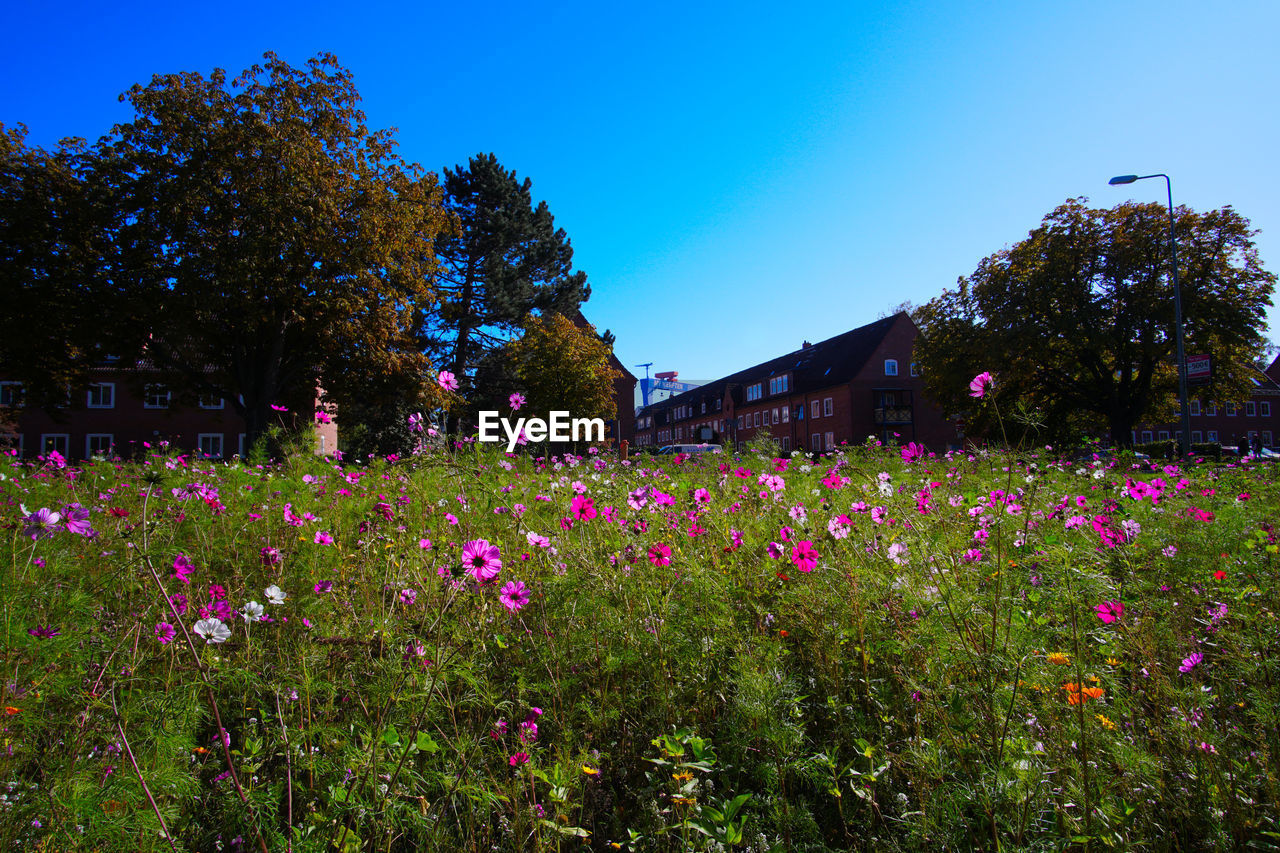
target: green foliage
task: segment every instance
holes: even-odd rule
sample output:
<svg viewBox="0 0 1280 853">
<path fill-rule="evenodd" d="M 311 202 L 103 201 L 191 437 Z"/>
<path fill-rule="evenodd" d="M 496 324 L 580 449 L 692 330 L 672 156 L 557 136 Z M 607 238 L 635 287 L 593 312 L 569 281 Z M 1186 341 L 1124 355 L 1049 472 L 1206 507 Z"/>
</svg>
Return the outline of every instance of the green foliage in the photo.
<svg viewBox="0 0 1280 853">
<path fill-rule="evenodd" d="M 992 392 L 1007 412 L 1016 401 L 1039 411 L 1047 430 L 1041 436 L 1058 444 L 1088 430 L 1100 418 L 1109 426 L 1114 442 L 1128 445 L 1134 423 L 1172 419 L 1177 377 L 1174 349 L 1174 298 L 1169 277 L 1168 212 L 1164 205 L 1123 203 L 1109 210 L 1089 209 L 1081 198 L 1061 204 L 1024 240 L 983 260 L 973 273 L 912 314 L 923 333 L 915 354 L 924 366 L 928 394 L 950 412 L 965 413 L 970 435 L 1000 435 L 989 411 L 972 407 L 965 384 L 977 373 L 988 370 L 997 377 Z M 1211 353 L 1216 367 L 1213 385 L 1204 393 L 1217 400 L 1247 397 L 1276 276 L 1262 268 L 1248 220 L 1229 207 L 1201 214 L 1178 207 L 1176 233 L 1187 354 Z"/>
<path fill-rule="evenodd" d="M 1180 466 L 1129 456 L 1070 461 L 1044 454 L 959 453 L 904 462 L 897 450 L 866 445 L 824 457 L 740 455 L 619 461 L 609 457 L 510 458 L 491 447 L 457 455 L 429 450 L 400 463 L 337 468 L 304 454 L 274 466 L 165 457 L 64 468 L 6 459 L 0 466 L 0 743 L 0 846 L 26 849 L 163 851 L 173 848 L 338 851 L 621 849 L 646 850 L 1230 849 L 1277 833 L 1276 755 L 1280 755 L 1278 468 L 1258 462 Z M 499 548 L 503 565 L 493 583 L 477 583 L 463 559 L 464 544 L 483 539 Z M 202 616 L 224 618 L 231 637 L 207 644 L 195 630 Z M 797 542 L 812 542 L 819 563 L 805 572 L 790 559 Z M 42 506 L 66 515 L 45 534 L 26 518 Z M 528 603 L 514 610 L 505 603 L 515 581 L 527 587 Z M 66 518 L 93 525 L 93 538 L 68 530 Z M 185 583 L 173 564 L 180 554 L 192 564 Z"/>
<path fill-rule="evenodd" d="M 622 375 L 610 365 L 611 350 L 591 328 L 579 328 L 569 317 L 553 312 L 538 316 L 530 316 L 525 319 L 523 335 L 503 348 L 502 357 L 518 388 L 522 389 L 533 412 L 544 414 L 552 410 L 570 411 L 573 417 L 612 419 L 617 416 L 613 382 Z"/>
</svg>

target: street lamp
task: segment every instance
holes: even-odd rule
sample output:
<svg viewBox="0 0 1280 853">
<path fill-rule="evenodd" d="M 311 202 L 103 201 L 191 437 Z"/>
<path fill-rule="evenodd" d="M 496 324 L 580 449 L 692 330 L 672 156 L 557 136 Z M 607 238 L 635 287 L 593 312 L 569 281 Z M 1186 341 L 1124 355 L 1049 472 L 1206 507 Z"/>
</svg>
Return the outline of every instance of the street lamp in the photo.
<svg viewBox="0 0 1280 853">
<path fill-rule="evenodd" d="M 1174 292 L 1176 357 L 1178 366 L 1181 430 L 1180 450 L 1182 456 L 1189 455 L 1191 443 L 1191 434 L 1187 384 L 1187 369 L 1183 339 L 1183 323 L 1176 253 L 1176 244 L 1174 224 L 1174 210 L 1172 201 L 1171 182 L 1168 175 L 1160 173 L 1145 176 L 1125 175 L 1111 178 L 1109 184 L 1113 186 L 1132 183 L 1143 179 L 1160 177 L 1165 178 L 1168 198 L 1170 259 L 1172 279 Z"/>
</svg>

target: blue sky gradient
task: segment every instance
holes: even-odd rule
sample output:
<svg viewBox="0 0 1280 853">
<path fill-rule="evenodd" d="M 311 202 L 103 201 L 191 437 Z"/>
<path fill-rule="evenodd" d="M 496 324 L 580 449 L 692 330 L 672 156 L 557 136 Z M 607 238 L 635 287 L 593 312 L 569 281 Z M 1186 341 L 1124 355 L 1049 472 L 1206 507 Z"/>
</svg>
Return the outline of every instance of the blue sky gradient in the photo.
<svg viewBox="0 0 1280 853">
<path fill-rule="evenodd" d="M 866 323 L 905 299 L 922 304 L 974 269 L 980 259 L 1024 237 L 1053 207 L 1076 195 L 1106 207 L 1127 199 L 1164 201 L 1163 181 L 1109 187 L 1113 174 L 1168 172 L 1176 203 L 1202 210 L 1230 204 L 1253 222 L 1264 265 L 1280 272 L 1280 183 L 1277 172 L 1280 4 L 1271 1 L 1218 4 L 1181 2 L 971 3 L 702 3 L 274 4 L 266 10 L 174 4 L 12 3 L 6 51 L 0 52 L 0 123 L 29 125 L 33 142 L 47 146 L 68 135 L 96 139 L 131 114 L 116 96 L 155 73 L 227 69 L 233 76 L 271 49 L 298 66 L 320 51 L 332 52 L 353 72 L 371 128 L 397 127 L 402 156 L 436 171 L 490 150 L 532 184 L 567 233 L 594 290 L 584 313 L 616 334 L 620 360 L 708 380 Z M 1271 310 L 1269 337 L 1280 337 L 1280 311 Z"/>
</svg>

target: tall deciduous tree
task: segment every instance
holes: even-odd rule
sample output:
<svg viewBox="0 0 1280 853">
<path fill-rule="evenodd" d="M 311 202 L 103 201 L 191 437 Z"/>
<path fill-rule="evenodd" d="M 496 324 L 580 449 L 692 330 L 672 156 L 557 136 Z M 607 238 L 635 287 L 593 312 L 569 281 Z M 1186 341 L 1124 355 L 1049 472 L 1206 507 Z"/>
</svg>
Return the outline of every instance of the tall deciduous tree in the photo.
<svg viewBox="0 0 1280 853">
<path fill-rule="evenodd" d="M 986 369 L 997 375 L 994 393 L 1007 412 L 1016 400 L 1040 409 L 1051 434 L 1103 420 L 1117 443 L 1128 444 L 1135 423 L 1173 419 L 1177 385 L 1173 293 L 1169 270 L 1168 213 L 1165 205 L 1124 203 L 1110 209 L 1090 209 L 1082 198 L 1058 206 L 1026 239 L 983 260 L 974 273 L 918 310 L 917 319 L 923 334 L 916 346 L 930 394 L 952 413 L 970 412 L 973 426 L 982 430 L 984 414 L 968 397 L 968 379 Z M 1247 396 L 1249 374 L 1263 344 L 1261 334 L 1276 278 L 1260 264 L 1248 220 L 1229 207 L 1200 214 L 1180 206 L 1175 215 L 1186 352 L 1212 354 L 1215 365 L 1214 383 L 1196 394 L 1225 401 Z"/>
<path fill-rule="evenodd" d="M 464 393 L 471 392 L 469 377 L 490 351 L 504 343 L 531 312 L 552 311 L 571 314 L 591 294 L 584 272 L 572 270 L 572 247 L 563 229 L 557 229 L 545 202 L 532 203 L 530 180 L 505 169 L 493 154 L 472 156 L 467 167 L 443 171 L 446 206 L 459 223 L 456 232 L 441 237 L 436 246 L 441 265 L 433 282 L 440 301 L 438 313 L 427 316 L 421 334 L 426 350 L 458 377 Z"/>
<path fill-rule="evenodd" d="M 273 404 L 288 400 L 306 406 L 318 380 L 336 402 L 393 389 L 422 388 L 426 364 L 413 335 L 413 314 L 431 301 L 428 282 L 434 270 L 433 242 L 446 220 L 436 177 L 398 159 L 391 131 L 368 131 L 351 74 L 325 53 L 297 69 L 268 52 L 265 65 L 250 68 L 228 86 L 225 72 L 162 75 L 124 95 L 137 114 L 99 144 L 99 178 L 113 190 L 113 235 L 135 320 L 150 332 L 147 356 L 188 395 L 223 395 L 246 420 L 250 440 L 266 428 Z"/>
<path fill-rule="evenodd" d="M 525 321 L 523 336 L 509 343 L 503 350 L 503 359 L 516 383 L 515 388 L 523 392 L 532 411 L 541 414 L 554 410 L 569 411 L 573 417 L 613 419 L 617 414 L 613 383 L 623 375 L 610 365 L 611 347 L 591 328 L 580 328 L 570 319 L 556 312 L 549 312 L 539 316 L 528 316 Z"/>
</svg>

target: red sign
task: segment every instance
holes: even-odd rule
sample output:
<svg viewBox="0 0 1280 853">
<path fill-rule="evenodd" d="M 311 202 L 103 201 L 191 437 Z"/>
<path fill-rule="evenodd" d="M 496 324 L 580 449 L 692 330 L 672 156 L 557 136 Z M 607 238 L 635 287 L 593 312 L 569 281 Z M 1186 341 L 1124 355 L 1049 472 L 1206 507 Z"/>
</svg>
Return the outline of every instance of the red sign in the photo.
<svg viewBox="0 0 1280 853">
<path fill-rule="evenodd" d="M 1187 378 L 1188 382 L 1206 382 L 1210 380 L 1211 376 L 1211 357 L 1206 354 L 1187 356 Z"/>
</svg>

